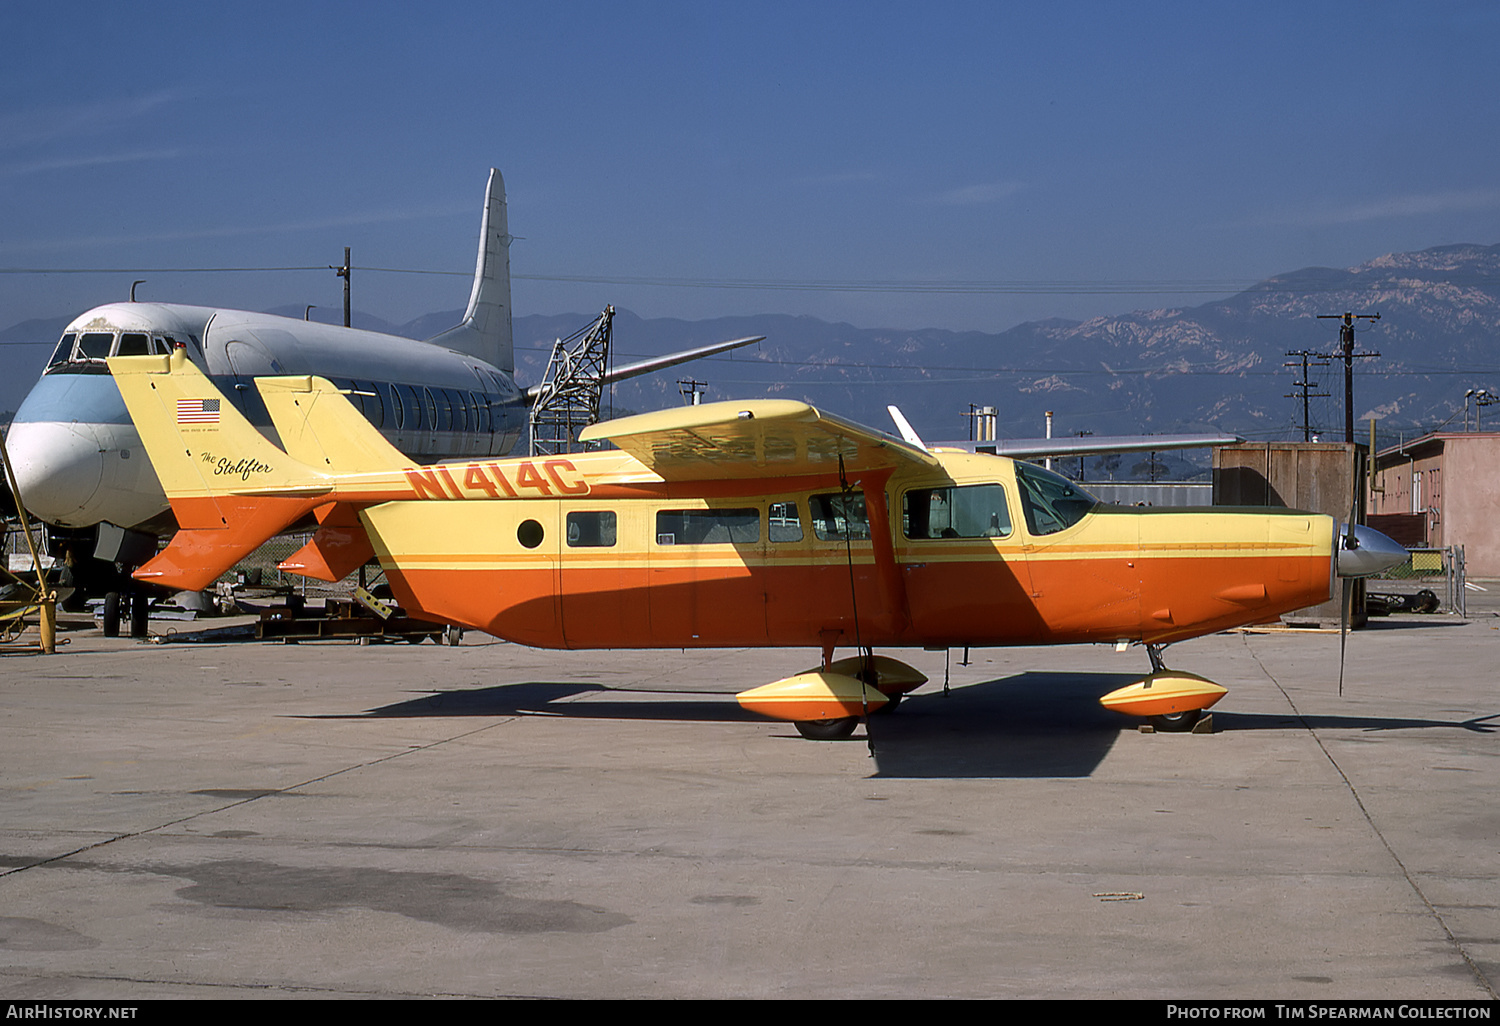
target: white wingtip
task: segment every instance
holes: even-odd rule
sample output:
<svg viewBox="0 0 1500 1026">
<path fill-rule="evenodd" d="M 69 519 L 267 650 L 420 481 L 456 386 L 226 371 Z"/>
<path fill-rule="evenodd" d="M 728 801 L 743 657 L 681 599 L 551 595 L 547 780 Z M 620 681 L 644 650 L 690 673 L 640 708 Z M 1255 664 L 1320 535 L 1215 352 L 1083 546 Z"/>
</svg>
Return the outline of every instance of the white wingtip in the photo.
<svg viewBox="0 0 1500 1026">
<path fill-rule="evenodd" d="M 904 440 L 924 451 L 930 451 L 927 446 L 896 405 L 888 405 L 887 410 Z"/>
</svg>

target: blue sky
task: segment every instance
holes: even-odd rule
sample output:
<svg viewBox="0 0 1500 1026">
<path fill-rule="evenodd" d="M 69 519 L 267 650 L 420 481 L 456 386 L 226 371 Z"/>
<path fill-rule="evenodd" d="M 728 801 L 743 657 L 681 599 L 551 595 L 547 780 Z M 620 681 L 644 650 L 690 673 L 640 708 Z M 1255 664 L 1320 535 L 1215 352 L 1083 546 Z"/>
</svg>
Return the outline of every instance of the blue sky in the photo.
<svg viewBox="0 0 1500 1026">
<path fill-rule="evenodd" d="M 789 284 L 782 289 L 517 280 L 516 313 L 595 312 L 607 302 L 649 317 L 791 312 L 869 326 L 1003 329 L 1023 320 L 1199 303 L 1271 273 L 1312 265 L 1349 266 L 1388 252 L 1459 242 L 1500 243 L 1500 4 L 1474 3 L 765 3 L 68 3 L 7 3 L 0 74 L 0 269 L 325 266 L 352 246 L 355 265 L 470 272 L 485 174 L 494 165 L 506 175 L 516 275 Z M 143 274 L 142 298 L 253 308 L 342 302 L 338 278 L 319 273 Z M 131 275 L 0 274 L 0 327 L 126 297 Z M 356 272 L 354 305 L 395 322 L 463 304 L 469 286 L 462 276 Z M 956 281 L 1001 284 L 972 295 L 933 291 Z"/>
</svg>

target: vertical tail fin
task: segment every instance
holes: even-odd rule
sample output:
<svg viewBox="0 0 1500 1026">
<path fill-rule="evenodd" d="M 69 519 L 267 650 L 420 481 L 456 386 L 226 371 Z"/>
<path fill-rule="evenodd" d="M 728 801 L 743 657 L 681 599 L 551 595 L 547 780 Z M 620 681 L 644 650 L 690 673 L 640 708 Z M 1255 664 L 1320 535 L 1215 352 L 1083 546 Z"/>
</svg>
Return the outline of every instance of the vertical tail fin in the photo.
<svg viewBox="0 0 1500 1026">
<path fill-rule="evenodd" d="M 514 373 L 510 268 L 508 250 L 511 239 L 508 233 L 504 182 L 499 170 L 491 169 L 482 221 L 475 275 L 468 304 L 462 323 L 426 341 L 484 360 L 508 374 Z"/>
<path fill-rule="evenodd" d="M 201 590 L 264 542 L 324 502 L 332 484 L 327 476 L 299 462 L 266 440 L 189 360 L 180 348 L 170 356 L 114 357 L 108 364 L 181 528 L 166 549 L 135 573 L 138 578 L 188 590 Z"/>
<path fill-rule="evenodd" d="M 324 378 L 303 375 L 259 378 L 255 382 L 286 453 L 307 466 L 328 472 L 347 474 L 402 470 L 411 461 L 391 445 L 333 384 Z"/>
</svg>

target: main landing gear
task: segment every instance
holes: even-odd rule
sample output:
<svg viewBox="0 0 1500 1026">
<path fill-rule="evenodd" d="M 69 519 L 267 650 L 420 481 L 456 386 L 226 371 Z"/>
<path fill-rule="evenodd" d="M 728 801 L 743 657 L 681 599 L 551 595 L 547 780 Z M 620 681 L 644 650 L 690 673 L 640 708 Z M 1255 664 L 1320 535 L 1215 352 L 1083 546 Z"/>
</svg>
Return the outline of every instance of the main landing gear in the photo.
<svg viewBox="0 0 1500 1026">
<path fill-rule="evenodd" d="M 1143 679 L 1106 695 L 1099 700 L 1105 707 L 1126 714 L 1144 716 L 1159 732 L 1190 732 L 1200 721 L 1204 711 L 1227 693 L 1226 689 L 1197 675 L 1168 669 L 1163 662 L 1160 645 L 1147 643 L 1146 647 L 1152 666 L 1152 673 Z"/>
<path fill-rule="evenodd" d="M 865 654 L 825 663 L 821 669 L 808 670 L 783 680 L 741 693 L 737 697 L 742 707 L 760 714 L 792 722 L 802 737 L 814 740 L 839 740 L 851 736 L 860 719 L 867 713 L 888 712 L 897 706 L 902 695 L 927 682 L 927 677 L 912 667 L 890 657 L 873 655 L 867 648 Z"/>
</svg>

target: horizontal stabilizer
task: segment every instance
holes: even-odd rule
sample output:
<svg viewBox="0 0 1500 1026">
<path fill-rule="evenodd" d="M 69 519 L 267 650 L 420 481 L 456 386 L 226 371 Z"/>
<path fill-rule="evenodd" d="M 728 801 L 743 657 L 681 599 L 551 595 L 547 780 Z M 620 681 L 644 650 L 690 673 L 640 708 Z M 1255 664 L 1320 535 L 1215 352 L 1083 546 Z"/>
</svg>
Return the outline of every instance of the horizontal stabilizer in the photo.
<svg viewBox="0 0 1500 1026">
<path fill-rule="evenodd" d="M 286 452 L 295 459 L 311 467 L 339 473 L 367 473 L 397 470 L 409 465 L 410 461 L 388 442 L 352 404 L 338 388 L 324 378 L 304 375 L 256 378 L 255 382 Z"/>
</svg>

